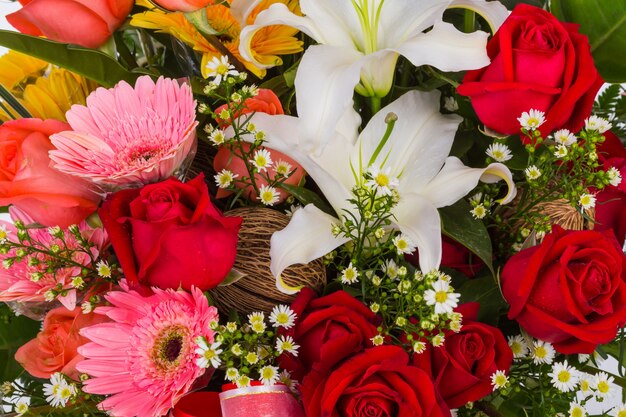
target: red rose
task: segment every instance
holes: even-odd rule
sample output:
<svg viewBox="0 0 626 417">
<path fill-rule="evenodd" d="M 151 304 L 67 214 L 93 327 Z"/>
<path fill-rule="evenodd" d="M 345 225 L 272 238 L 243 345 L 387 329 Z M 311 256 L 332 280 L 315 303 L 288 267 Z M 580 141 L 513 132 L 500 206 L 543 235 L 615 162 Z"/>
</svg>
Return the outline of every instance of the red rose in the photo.
<svg viewBox="0 0 626 417">
<path fill-rule="evenodd" d="M 596 195 L 597 201 L 595 209 L 595 220 L 594 229 L 599 231 L 612 230 L 617 238 L 619 243 L 623 245 L 626 238 L 626 149 L 619 138 L 613 132 L 608 131 L 604 133 L 605 141 L 597 149 L 599 159 L 602 163 L 605 170 L 615 167 L 620 173 L 623 180 L 616 186 L 609 185 Z"/>
<path fill-rule="evenodd" d="M 445 335 L 445 342 L 442 347 L 434 348 L 430 344 L 425 352 L 413 355 L 413 363 L 426 371 L 432 377 L 437 391 L 443 401 L 451 408 L 458 408 L 470 402 L 479 400 L 492 392 L 491 377 L 498 370 L 508 372 L 513 359 L 513 354 L 502 333 L 498 328 L 476 321 L 479 307 L 478 303 L 467 303 L 462 305 L 456 310 L 463 315 L 462 327 L 459 333 L 449 332 Z"/>
<path fill-rule="evenodd" d="M 361 302 L 343 291 L 334 292 L 326 296 L 318 298 L 314 291 L 308 288 L 304 288 L 293 303 L 292 308 L 297 315 L 297 322 L 286 334 L 291 335 L 300 347 L 297 358 L 291 355 L 282 355 L 281 360 L 281 365 L 293 373 L 294 378 L 301 380 L 313 367 L 321 366 L 327 369 L 349 356 L 361 351 L 371 344 L 370 339 L 378 334 L 377 325 L 380 321 L 379 317 Z"/>
<path fill-rule="evenodd" d="M 257 112 L 273 115 L 284 113 L 280 100 L 271 89 L 259 89 L 258 94 L 254 97 L 246 99 L 243 106 L 233 118 L 239 117 L 243 115 Z M 238 179 L 250 176 L 240 151 L 232 146 L 225 145 L 219 147 L 212 166 L 217 173 L 225 169 L 235 173 Z M 274 164 L 263 174 L 273 180 L 279 175 L 276 171 L 276 162 L 283 161 L 290 165 L 293 172 L 283 183 L 294 186 L 299 184 L 305 174 L 304 169 L 294 160 L 284 154 L 272 149 L 260 147 L 259 150 L 264 149 L 270 152 L 271 158 Z M 251 200 L 256 200 L 258 196 L 251 185 L 246 187 L 244 183 L 236 183 L 235 186 L 240 189 L 245 187 L 244 196 Z M 258 172 L 255 176 L 255 182 L 259 188 L 269 183 Z M 222 189 L 217 189 L 216 198 L 223 198 L 229 196 L 232 192 Z M 289 195 L 285 190 L 278 188 L 279 199 L 277 203 L 283 202 Z M 227 127 L 229 122 L 218 118 L 217 120 L 221 128 Z M 214 110 L 218 116 L 222 110 L 227 109 L 227 105 L 223 105 Z M 250 145 L 243 142 L 242 147 L 245 152 L 249 152 Z"/>
<path fill-rule="evenodd" d="M 130 12 L 134 4 L 134 0 L 20 0 L 23 8 L 7 16 L 7 21 L 19 31 L 26 34 L 36 36 L 44 36 L 57 41 L 76 44 L 91 48 L 96 48 L 102 45 L 124 21 Z"/>
<path fill-rule="evenodd" d="M 360 417 L 380 416 L 391 417 L 439 417 L 445 415 L 437 403 L 435 391 L 431 380 L 424 371 L 410 364 L 408 354 L 398 346 L 384 345 L 371 348 L 349 358 L 330 371 L 313 370 L 304 380 L 300 387 L 305 413 L 309 417 L 331 416 Z"/>
<path fill-rule="evenodd" d="M 217 286 L 225 277 L 231 269 L 235 260 L 238 232 L 242 221 L 242 217 L 224 217 L 211 203 L 203 174 L 185 184 L 174 178 L 158 183 L 147 185 L 140 189 L 123 190 L 109 196 L 98 211 L 126 277 L 131 282 L 139 282 L 153 286 L 176 289 L 181 287 L 189 291 L 193 285 L 203 290 Z"/>
<path fill-rule="evenodd" d="M 522 251 L 510 258 L 502 271 L 502 286 L 504 297 L 510 305 L 509 318 L 514 319 L 533 337 L 553 343 L 556 350 L 564 354 L 591 353 L 598 344 L 608 343 L 614 339 L 618 330 L 626 323 L 626 285 L 625 256 L 612 233 L 592 231 L 568 231 L 553 225 L 553 232 L 545 237 L 541 244 Z"/>
<path fill-rule="evenodd" d="M 469 278 L 473 278 L 485 265 L 481 259 L 460 243 L 442 234 L 442 257 L 440 265 L 446 267 L 459 271 Z M 417 250 L 413 254 L 404 256 L 406 260 L 413 265 L 419 267 L 419 254 Z"/>
<path fill-rule="evenodd" d="M 478 70 L 468 71 L 462 83 L 458 88 L 458 93 L 471 98 L 473 106 L 480 120 L 488 127 L 500 133 L 515 134 L 520 132 L 520 125 L 517 119 L 524 112 L 535 109 L 545 112 L 546 122 L 539 128 L 544 136 L 558 128 L 567 128 L 573 131 L 580 131 L 591 111 L 595 96 L 603 82 L 594 65 L 587 36 L 578 33 L 578 25 L 560 22 L 550 13 L 534 6 L 519 4 L 488 43 L 487 52 L 492 61 L 488 66 Z"/>
<path fill-rule="evenodd" d="M 35 221 L 45 226 L 59 226 L 64 228 L 81 222 L 96 210 L 101 199 L 90 183 L 82 179 L 62 173 L 50 167 L 51 163 L 48 152 L 55 149 L 48 136 L 71 128 L 68 124 L 52 119 L 44 120 L 27 118 L 4 123 L 0 128 L 0 205 L 4 206 L 12 204 L 26 213 Z"/>
</svg>

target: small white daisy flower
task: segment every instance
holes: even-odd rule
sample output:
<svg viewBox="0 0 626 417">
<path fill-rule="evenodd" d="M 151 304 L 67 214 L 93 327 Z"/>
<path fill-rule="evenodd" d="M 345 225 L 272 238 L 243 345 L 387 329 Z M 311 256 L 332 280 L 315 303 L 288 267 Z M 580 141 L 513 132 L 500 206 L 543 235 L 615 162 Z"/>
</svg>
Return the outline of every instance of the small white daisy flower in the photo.
<svg viewBox="0 0 626 417">
<path fill-rule="evenodd" d="M 275 163 L 274 168 L 275 172 L 279 175 L 286 177 L 291 173 L 293 169 L 292 165 L 285 161 L 281 160 L 280 160 Z"/>
<path fill-rule="evenodd" d="M 507 145 L 500 143 L 493 143 L 486 149 L 486 154 L 493 159 L 498 162 L 506 162 L 512 158 L 512 154 L 509 147 Z"/>
<path fill-rule="evenodd" d="M 235 368 L 231 367 L 227 369 L 225 373 L 225 378 L 231 382 L 237 380 L 240 376 L 239 371 Z"/>
<path fill-rule="evenodd" d="M 229 187 L 238 175 L 226 169 L 223 169 L 216 175 L 214 177 L 217 187 L 224 189 Z"/>
<path fill-rule="evenodd" d="M 606 373 L 604 372 L 599 372 L 594 376 L 593 386 L 596 396 L 600 398 L 605 398 L 609 397 L 612 393 L 613 389 L 613 384 L 614 378 Z"/>
<path fill-rule="evenodd" d="M 514 358 L 522 358 L 526 356 L 529 352 L 529 348 L 524 338 L 520 335 L 513 336 L 508 336 L 508 342 L 509 346 L 513 352 Z"/>
<path fill-rule="evenodd" d="M 290 388 L 292 392 L 296 389 L 298 382 L 298 381 L 292 379 L 291 375 L 287 370 L 283 370 L 279 375 L 279 381 L 283 384 Z"/>
<path fill-rule="evenodd" d="M 535 364 L 550 364 L 554 361 L 555 351 L 553 347 L 550 343 L 538 340 L 533 342 L 533 346 L 531 350 L 532 359 Z"/>
<path fill-rule="evenodd" d="M 243 349 L 242 349 L 240 344 L 238 342 L 231 347 L 231 353 L 235 355 L 236 356 L 241 356 L 243 353 Z"/>
<path fill-rule="evenodd" d="M 569 366 L 566 360 L 564 362 L 560 362 L 553 364 L 551 372 L 547 374 L 552 378 L 551 381 L 552 385 L 560 391 L 563 392 L 568 392 L 573 391 L 578 383 L 578 378 L 577 371 L 571 366 Z"/>
<path fill-rule="evenodd" d="M 586 130 L 593 130 L 597 131 L 602 134 L 611 129 L 612 125 L 609 121 L 603 118 L 593 115 L 585 120 L 585 126 Z"/>
<path fill-rule="evenodd" d="M 260 378 L 261 382 L 265 385 L 273 385 L 279 380 L 279 376 L 278 367 L 269 365 L 267 365 L 259 370 Z"/>
<path fill-rule="evenodd" d="M 266 149 L 260 149 L 254 152 L 253 159 L 249 161 L 254 165 L 259 172 L 265 171 L 271 166 L 273 162 L 271 158 L 271 153 Z"/>
<path fill-rule="evenodd" d="M 219 58 L 215 57 L 210 61 L 206 65 L 207 73 L 207 77 L 214 77 L 213 83 L 217 85 L 221 84 L 225 80 L 230 76 L 238 76 L 239 72 L 235 70 L 235 67 L 229 63 L 227 56 L 222 56 Z"/>
<path fill-rule="evenodd" d="M 218 129 L 214 129 L 209 136 L 209 140 L 214 144 L 217 145 L 221 145 L 226 142 L 226 137 L 223 131 Z"/>
<path fill-rule="evenodd" d="M 581 209 L 587 210 L 592 208 L 595 207 L 596 203 L 596 198 L 594 195 L 586 193 L 582 193 L 579 199 L 579 205 L 583 208 Z"/>
<path fill-rule="evenodd" d="M 626 417 L 626 403 L 624 403 L 620 406 L 616 406 L 613 411 L 612 410 L 611 416 L 616 417 Z"/>
<path fill-rule="evenodd" d="M 416 248 L 416 246 L 408 236 L 404 234 L 400 234 L 395 237 L 392 242 L 396 248 L 398 255 L 406 254 L 410 254 L 414 252 Z"/>
<path fill-rule="evenodd" d="M 241 388 L 250 386 L 251 380 L 247 375 L 241 375 L 235 382 L 238 388 Z"/>
<path fill-rule="evenodd" d="M 432 338 L 431 342 L 434 347 L 442 347 L 445 342 L 445 338 L 443 334 L 437 334 Z"/>
<path fill-rule="evenodd" d="M 395 177 L 391 176 L 389 167 L 381 170 L 378 166 L 372 165 L 367 171 L 371 177 L 371 180 L 366 181 L 365 186 L 375 189 L 377 194 L 391 196 L 392 194 L 392 190 L 397 188 L 399 184 L 399 179 Z"/>
<path fill-rule="evenodd" d="M 85 283 L 82 277 L 78 276 L 72 278 L 71 285 L 74 288 L 81 289 L 84 287 Z"/>
<path fill-rule="evenodd" d="M 2 224 L 4 225 L 0 225 L 0 243 L 5 243 L 7 240 L 9 236 L 9 233 L 6 227 L 6 225 Z"/>
<path fill-rule="evenodd" d="M 426 349 L 426 343 L 425 343 L 422 341 L 418 341 L 413 343 L 413 350 L 416 354 L 420 354 L 424 352 Z"/>
<path fill-rule="evenodd" d="M 450 292 L 451 288 L 448 282 L 444 280 L 438 280 L 432 284 L 432 289 L 429 289 L 424 292 L 424 299 L 428 305 L 435 305 L 435 314 L 450 314 L 457 307 L 460 294 Z"/>
<path fill-rule="evenodd" d="M 586 408 L 579 403 L 577 402 L 571 402 L 570 405 L 569 413 L 569 417 L 584 417 L 588 414 Z"/>
<path fill-rule="evenodd" d="M 381 267 L 381 269 L 389 278 L 394 279 L 398 276 L 398 267 L 394 260 L 390 259 L 389 259 L 385 261 L 385 262 Z"/>
<path fill-rule="evenodd" d="M 473 208 L 470 212 L 474 218 L 478 220 L 483 219 L 488 213 L 489 215 L 489 209 L 485 208 L 483 204 L 478 204 L 477 206 Z"/>
<path fill-rule="evenodd" d="M 53 407 L 65 407 L 68 401 L 77 394 L 77 390 L 75 384 L 70 384 L 63 378 L 62 374 L 57 372 L 52 375 L 50 382 L 43 385 L 43 392 L 46 397 L 46 401 Z"/>
<path fill-rule="evenodd" d="M 238 327 L 236 322 L 227 322 L 226 326 L 225 327 L 228 332 L 233 333 L 237 331 Z"/>
<path fill-rule="evenodd" d="M 494 392 L 495 391 L 504 387 L 508 384 L 509 381 L 507 376 L 503 370 L 498 370 L 492 374 L 491 377 L 491 384 L 493 388 Z"/>
<path fill-rule="evenodd" d="M 291 353 L 292 355 L 297 356 L 298 354 L 298 350 L 300 346 L 296 344 L 291 336 L 284 336 L 282 335 L 277 338 L 276 343 L 276 350 L 281 354 L 285 352 Z"/>
<path fill-rule="evenodd" d="M 370 339 L 371 341 L 374 346 L 379 346 L 383 344 L 384 343 L 384 339 L 382 335 L 378 334 Z"/>
<path fill-rule="evenodd" d="M 282 327 L 288 329 L 292 327 L 295 323 L 297 317 L 295 312 L 287 305 L 276 305 L 273 309 L 269 317 L 270 324 L 271 322 L 274 327 Z"/>
<path fill-rule="evenodd" d="M 263 312 L 253 312 L 248 315 L 248 320 L 250 324 L 259 323 L 264 322 L 265 318 L 265 316 Z"/>
<path fill-rule="evenodd" d="M 14 409 L 18 416 L 21 416 L 28 412 L 29 408 L 29 406 L 27 398 L 26 398 L 21 397 L 15 404 Z"/>
<path fill-rule="evenodd" d="M 245 355 L 245 359 L 249 364 L 253 365 L 259 362 L 259 357 L 257 353 L 253 352 L 250 352 Z"/>
<path fill-rule="evenodd" d="M 256 333 L 259 334 L 264 333 L 266 329 L 266 325 L 265 322 L 256 322 L 251 325 L 251 329 Z"/>
<path fill-rule="evenodd" d="M 534 165 L 527 167 L 524 172 L 528 180 L 532 181 L 533 180 L 538 179 L 542 174 L 538 167 Z"/>
<path fill-rule="evenodd" d="M 359 273 L 357 269 L 352 265 L 352 262 L 350 262 L 349 266 L 342 271 L 341 278 L 341 282 L 344 284 L 349 285 L 358 282 L 359 278 Z"/>
<path fill-rule="evenodd" d="M 53 290 L 49 290 L 44 293 L 44 295 L 45 301 L 50 302 L 54 301 L 55 300 L 57 295 L 55 293 Z"/>
<path fill-rule="evenodd" d="M 296 211 L 301 208 L 303 207 L 299 205 L 290 205 L 290 207 L 289 208 L 285 210 L 285 213 L 288 218 L 291 218 Z"/>
<path fill-rule="evenodd" d="M 622 181 L 622 177 L 620 171 L 615 167 L 611 167 L 607 172 L 607 173 L 609 180 L 610 185 L 617 187 L 621 182 Z"/>
<path fill-rule="evenodd" d="M 554 156 L 561 159 L 562 158 L 566 157 L 568 155 L 568 151 L 566 146 L 564 145 L 557 145 L 555 149 Z"/>
<path fill-rule="evenodd" d="M 586 395 L 590 394 L 593 390 L 594 380 L 592 375 L 586 373 L 580 372 L 579 373 L 579 379 L 578 383 L 580 392 Z"/>
<path fill-rule="evenodd" d="M 268 206 L 272 206 L 278 202 L 280 197 L 279 193 L 277 189 L 271 186 L 264 185 L 259 188 L 259 196 L 257 197 L 264 205 Z"/>
<path fill-rule="evenodd" d="M 567 129 L 563 129 L 556 131 L 554 134 L 554 141 L 558 144 L 563 145 L 568 147 L 572 145 L 577 142 L 577 140 L 576 136 Z"/>
<path fill-rule="evenodd" d="M 96 265 L 96 267 L 98 275 L 104 278 L 111 278 L 112 271 L 108 263 L 109 262 L 103 261 L 105 260 L 100 260 Z"/>
<path fill-rule="evenodd" d="M 521 116 L 517 119 L 519 122 L 521 127 L 530 130 L 534 130 L 541 126 L 545 121 L 545 113 L 538 110 L 532 109 L 528 112 L 523 112 Z"/>
<path fill-rule="evenodd" d="M 196 341 L 198 347 L 194 352 L 200 356 L 196 361 L 196 364 L 201 368 L 207 368 L 210 366 L 214 368 L 218 368 L 221 364 L 221 360 L 218 354 L 222 353 L 222 349 L 219 349 L 221 343 L 215 342 L 210 345 L 209 346 L 204 338 L 198 338 Z"/>
</svg>

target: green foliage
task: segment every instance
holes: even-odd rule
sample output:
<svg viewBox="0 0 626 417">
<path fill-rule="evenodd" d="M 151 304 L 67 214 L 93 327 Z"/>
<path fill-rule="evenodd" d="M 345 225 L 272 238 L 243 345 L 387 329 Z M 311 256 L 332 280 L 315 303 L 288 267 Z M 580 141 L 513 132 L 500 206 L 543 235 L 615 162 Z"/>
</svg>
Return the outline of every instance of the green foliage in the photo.
<svg viewBox="0 0 626 417">
<path fill-rule="evenodd" d="M 5 30 L 0 30 L 0 45 L 16 51 L 24 53 L 62 67 L 91 79 L 107 87 L 111 87 L 121 80 L 133 83 L 142 73 L 127 70 L 112 57 L 100 51 L 62 43 Z"/>
<path fill-rule="evenodd" d="M 626 51 L 626 0 L 614 0 L 600 3 L 596 0 L 551 0 L 551 10 L 561 21 L 580 23 L 580 32 L 588 35 L 595 63 L 600 73 L 607 82 L 616 83 L 626 82 L 626 61 L 618 51 Z"/>
<path fill-rule="evenodd" d="M 611 130 L 619 136 L 624 138 L 626 135 L 626 94 L 626 89 L 622 86 L 618 84 L 613 84 L 609 86 L 598 96 L 594 105 L 593 113 L 609 120 L 613 126 Z"/>
<path fill-rule="evenodd" d="M 470 302 L 476 302 L 480 303 L 480 307 L 478 320 L 495 326 L 498 324 L 499 318 L 507 309 L 507 304 L 503 297 L 499 286 L 496 280 L 491 276 L 484 276 L 471 279 L 466 279 L 457 290 L 462 295 L 459 304 Z"/>
<path fill-rule="evenodd" d="M 16 350 L 30 340 L 34 338 L 39 330 L 40 323 L 23 316 L 15 317 L 6 304 L 2 303 L 0 306 L 0 382 L 13 380 L 24 372 L 23 368 L 15 361 L 14 357 Z"/>
</svg>

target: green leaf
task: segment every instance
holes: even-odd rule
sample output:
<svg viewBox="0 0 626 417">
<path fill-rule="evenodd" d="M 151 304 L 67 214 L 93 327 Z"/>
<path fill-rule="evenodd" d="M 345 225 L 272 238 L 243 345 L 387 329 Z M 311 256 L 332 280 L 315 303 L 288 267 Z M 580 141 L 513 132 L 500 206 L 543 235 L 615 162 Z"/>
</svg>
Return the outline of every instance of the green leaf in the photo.
<svg viewBox="0 0 626 417">
<path fill-rule="evenodd" d="M 496 325 L 501 314 L 507 310 L 508 306 L 502 295 L 497 282 L 492 276 L 484 276 L 479 278 L 467 279 L 463 285 L 456 289 L 461 295 L 460 303 L 471 302 L 478 302 L 480 306 L 478 317 L 479 321 L 491 324 Z"/>
<path fill-rule="evenodd" d="M 626 0 L 614 0 L 599 3 L 598 0 L 551 0 L 551 10 L 560 20 L 580 24 L 580 32 L 588 36 L 596 66 L 603 77 L 607 82 L 616 83 L 626 82 L 626 60 L 624 60 L 622 52 L 626 50 Z"/>
<path fill-rule="evenodd" d="M 40 323 L 23 316 L 11 317 L 9 321 L 0 320 L 0 381 L 10 381 L 15 379 L 25 370 L 15 361 L 14 356 L 17 349 L 36 336 L 37 332 L 39 331 Z M 9 309 L 3 305 L 2 309 Z M 3 320 L 7 316 L 3 313 Z"/>
<path fill-rule="evenodd" d="M 463 245 L 480 258 L 488 267 L 493 275 L 492 254 L 492 246 L 490 237 L 486 228 L 482 221 L 474 219 L 470 213 L 471 207 L 466 201 L 462 200 L 453 205 L 439 209 L 439 211 L 443 225 L 442 230 L 443 233 Z"/>
<path fill-rule="evenodd" d="M 206 8 L 202 8 L 192 12 L 184 13 L 185 18 L 201 33 L 209 36 L 218 35 L 222 34 L 220 32 L 215 30 L 209 23 L 210 22 L 207 16 Z"/>
<path fill-rule="evenodd" d="M 288 184 L 282 183 L 278 185 L 278 186 L 286 191 L 293 196 L 302 204 L 306 206 L 308 204 L 313 204 L 319 209 L 323 211 L 328 214 L 336 216 L 337 214 L 325 201 L 314 192 L 310 190 L 303 187 L 290 185 Z"/>
<path fill-rule="evenodd" d="M 10 106 L 17 114 L 23 118 L 28 118 L 32 117 L 28 110 L 12 95 L 10 91 L 6 89 L 3 85 L 0 84 L 0 96 L 8 106 Z"/>
<path fill-rule="evenodd" d="M 0 30 L 0 45 L 5 47 L 46 61 L 91 79 L 106 87 L 111 87 L 122 80 L 132 83 L 143 73 L 129 71 L 114 59 L 108 55 L 100 51 L 62 43 L 5 30 Z"/>
</svg>

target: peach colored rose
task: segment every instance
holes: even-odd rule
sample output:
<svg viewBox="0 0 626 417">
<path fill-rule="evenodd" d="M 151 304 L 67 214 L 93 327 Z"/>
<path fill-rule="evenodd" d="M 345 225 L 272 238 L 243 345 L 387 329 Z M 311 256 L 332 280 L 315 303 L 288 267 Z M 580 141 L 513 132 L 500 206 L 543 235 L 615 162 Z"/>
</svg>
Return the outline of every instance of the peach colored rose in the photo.
<svg viewBox="0 0 626 417">
<path fill-rule="evenodd" d="M 189 12 L 197 10 L 210 5 L 214 4 L 214 0 L 154 0 L 154 3 L 162 7 L 171 11 L 176 11 Z"/>
<path fill-rule="evenodd" d="M 62 173 L 50 167 L 48 151 L 54 149 L 49 139 L 51 134 L 70 129 L 69 125 L 56 120 L 21 119 L 4 123 L 0 128 L 0 205 L 6 206 L 12 204 L 21 209 L 35 221 L 45 226 L 57 226 L 65 227 L 79 223 L 96 210 L 101 198 L 92 189 L 90 184 L 84 180 Z"/>
<path fill-rule="evenodd" d="M 49 379 L 54 372 L 61 372 L 74 379 L 78 379 L 78 373 L 74 366 L 84 358 L 77 353 L 77 348 L 89 341 L 79 334 L 80 329 L 108 321 L 106 316 L 91 313 L 84 315 L 79 307 L 71 311 L 64 307 L 60 307 L 49 311 L 44 320 L 42 331 L 38 333 L 37 337 L 19 348 L 15 355 L 15 359 L 34 377 Z"/>
<path fill-rule="evenodd" d="M 81 45 L 90 48 L 96 48 L 104 44 L 111 35 L 124 21 L 130 12 L 135 0 L 19 0 L 23 7 L 19 10 L 6 16 L 7 20 L 20 32 L 34 36 L 43 36 L 56 41 Z"/>
</svg>

